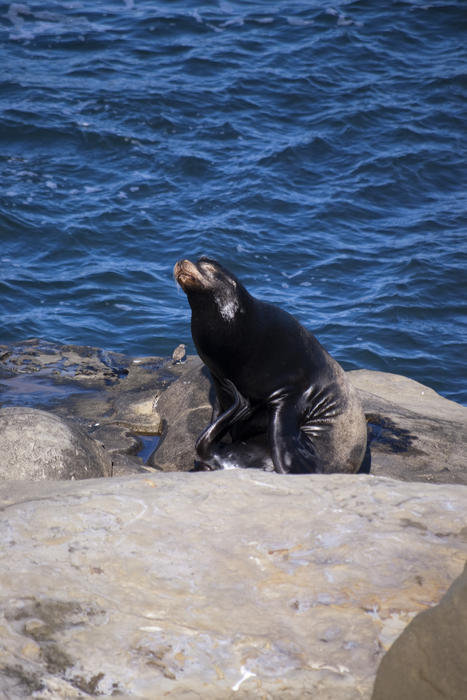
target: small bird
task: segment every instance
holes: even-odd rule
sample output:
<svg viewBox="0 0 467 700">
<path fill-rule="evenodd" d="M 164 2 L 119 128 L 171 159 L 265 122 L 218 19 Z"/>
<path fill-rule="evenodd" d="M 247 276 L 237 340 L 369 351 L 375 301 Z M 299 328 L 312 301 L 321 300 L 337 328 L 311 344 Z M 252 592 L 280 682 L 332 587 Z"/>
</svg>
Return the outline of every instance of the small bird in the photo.
<svg viewBox="0 0 467 700">
<path fill-rule="evenodd" d="M 186 359 L 186 348 L 185 344 L 182 343 L 177 346 L 173 352 L 172 355 L 173 364 L 183 363 Z"/>
</svg>

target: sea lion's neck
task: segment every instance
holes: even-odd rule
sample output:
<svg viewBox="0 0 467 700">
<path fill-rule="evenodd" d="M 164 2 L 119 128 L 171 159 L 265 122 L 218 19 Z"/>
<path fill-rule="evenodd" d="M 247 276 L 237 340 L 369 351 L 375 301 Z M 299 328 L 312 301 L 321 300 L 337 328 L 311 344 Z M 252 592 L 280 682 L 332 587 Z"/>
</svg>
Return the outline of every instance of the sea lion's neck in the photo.
<svg viewBox="0 0 467 700">
<path fill-rule="evenodd" d="M 245 338 L 249 336 L 255 317 L 253 299 L 245 290 L 245 294 L 234 296 L 211 295 L 207 298 L 196 300 L 190 300 L 192 311 L 192 319 L 191 324 L 192 336 L 200 356 L 207 365 L 215 372 L 214 365 L 222 367 L 227 377 L 230 375 L 229 368 L 242 363 L 242 358 L 245 351 Z"/>
</svg>

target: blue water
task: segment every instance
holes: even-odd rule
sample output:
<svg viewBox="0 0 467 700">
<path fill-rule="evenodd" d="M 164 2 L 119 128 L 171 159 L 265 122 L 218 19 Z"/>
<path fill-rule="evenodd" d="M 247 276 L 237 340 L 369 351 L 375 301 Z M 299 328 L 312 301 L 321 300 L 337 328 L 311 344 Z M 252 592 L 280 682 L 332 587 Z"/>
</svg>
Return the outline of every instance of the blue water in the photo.
<svg viewBox="0 0 467 700">
<path fill-rule="evenodd" d="M 467 46 L 465 1 L 297 1 L 282 2 L 154 0 L 41 2 L 24 0 L 21 4 L 0 3 L 0 343 L 37 336 L 51 340 L 94 345 L 131 354 L 167 354 L 182 340 L 193 353 L 187 299 L 172 281 L 172 267 L 177 258 L 210 254 L 235 271 L 254 294 L 279 304 L 296 315 L 347 368 L 369 368 L 405 374 L 427 384 L 448 397 L 467 404 L 467 157 Z"/>
</svg>

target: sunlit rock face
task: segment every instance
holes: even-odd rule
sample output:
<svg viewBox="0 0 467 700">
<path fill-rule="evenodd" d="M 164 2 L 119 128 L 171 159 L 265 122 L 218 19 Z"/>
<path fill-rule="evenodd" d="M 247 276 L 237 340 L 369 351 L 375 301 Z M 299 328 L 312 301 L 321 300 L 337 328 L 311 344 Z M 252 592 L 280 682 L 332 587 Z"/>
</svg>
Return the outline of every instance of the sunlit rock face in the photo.
<svg viewBox="0 0 467 700">
<path fill-rule="evenodd" d="M 249 470 L 189 474 L 175 473 L 70 482 L 5 482 L 0 485 L 0 524 L 3 545 L 0 552 L 1 630 L 0 692 L 10 697 L 79 697 L 84 693 L 138 697 L 269 698 L 370 699 L 375 674 L 382 656 L 415 615 L 437 603 L 464 566 L 467 555 L 465 532 L 467 486 L 411 483 L 364 475 L 280 475 Z"/>
<path fill-rule="evenodd" d="M 467 564 L 464 571 L 453 583 L 438 605 L 417 615 L 403 632 L 383 658 L 377 673 L 372 700 L 391 700 L 396 697 L 402 700 L 433 700 L 460 699 L 465 697 L 467 672 Z"/>
</svg>

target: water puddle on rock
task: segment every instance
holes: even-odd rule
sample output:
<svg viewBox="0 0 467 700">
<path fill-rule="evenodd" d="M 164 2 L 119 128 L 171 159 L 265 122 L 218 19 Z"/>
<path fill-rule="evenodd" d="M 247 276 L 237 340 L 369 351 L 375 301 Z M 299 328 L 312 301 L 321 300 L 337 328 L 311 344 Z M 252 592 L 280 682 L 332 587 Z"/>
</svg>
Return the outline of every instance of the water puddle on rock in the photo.
<svg viewBox="0 0 467 700">
<path fill-rule="evenodd" d="M 46 408 L 61 402 L 65 399 L 69 399 L 70 395 L 88 393 L 96 390 L 91 387 L 87 388 L 72 381 L 62 380 L 53 380 L 49 377 L 33 376 L 29 374 L 7 377 L 0 377 L 0 406 L 15 406 L 24 405 L 33 406 L 37 408 Z"/>
<path fill-rule="evenodd" d="M 141 458 L 145 465 L 149 459 L 156 449 L 159 443 L 160 439 L 160 435 L 153 435 L 135 434 L 138 440 L 142 446 L 136 455 Z"/>
</svg>

